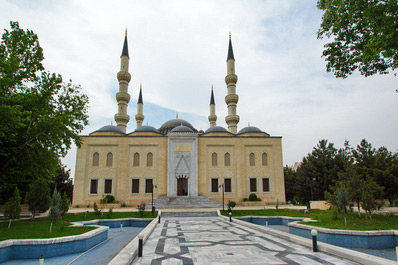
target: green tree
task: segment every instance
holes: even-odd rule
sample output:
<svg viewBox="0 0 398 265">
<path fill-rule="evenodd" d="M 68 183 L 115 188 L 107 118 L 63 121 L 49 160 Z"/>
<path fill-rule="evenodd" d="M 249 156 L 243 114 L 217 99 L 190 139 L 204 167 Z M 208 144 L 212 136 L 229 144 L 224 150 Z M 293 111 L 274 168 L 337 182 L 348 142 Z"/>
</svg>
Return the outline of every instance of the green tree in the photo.
<svg viewBox="0 0 398 265">
<path fill-rule="evenodd" d="M 68 197 L 65 191 L 62 196 L 60 204 L 60 208 L 62 212 L 62 214 L 64 214 L 68 212 L 69 208 L 69 206 L 70 202 Z"/>
<path fill-rule="evenodd" d="M 88 105 L 88 97 L 80 93 L 81 87 L 73 85 L 71 81 L 64 83 L 60 75 L 45 71 L 42 62 L 44 58 L 42 49 L 39 44 L 37 35 L 33 31 L 20 29 L 18 22 L 10 22 L 11 30 L 5 29 L 0 42 L 0 203 L 9 198 L 15 187 L 19 187 L 23 196 L 28 190 L 29 184 L 38 178 L 52 179 L 55 175 L 59 157 L 64 156 L 74 141 L 79 147 L 81 140 L 78 135 L 88 123 L 87 109 Z"/>
<path fill-rule="evenodd" d="M 348 191 L 344 183 L 341 183 L 338 187 L 335 192 L 336 202 L 339 209 L 343 210 L 344 214 L 345 227 L 347 225 L 347 221 L 346 217 L 347 211 L 347 207 L 349 204 L 349 200 Z"/>
<path fill-rule="evenodd" d="M 371 179 L 368 179 L 362 183 L 361 189 L 362 193 L 362 207 L 366 212 L 367 213 L 366 217 L 368 218 L 369 217 L 371 221 L 372 219 L 372 211 L 376 210 L 382 207 L 383 201 L 382 203 L 383 187 L 379 186 L 376 182 Z"/>
<path fill-rule="evenodd" d="M 62 211 L 60 206 L 61 198 L 61 197 L 58 191 L 55 189 L 52 196 L 50 204 L 50 208 L 48 216 L 51 222 L 50 227 L 50 232 L 52 232 L 52 227 L 54 222 L 55 223 L 62 215 Z"/>
<path fill-rule="evenodd" d="M 301 186 L 297 185 L 297 175 L 295 171 L 293 169 L 286 166 L 285 168 L 284 166 L 284 175 L 285 195 L 287 203 L 289 201 L 293 202 L 298 193 L 298 188 Z"/>
<path fill-rule="evenodd" d="M 18 188 L 15 188 L 13 195 L 4 206 L 4 216 L 9 219 L 9 224 L 8 228 L 10 228 L 12 219 L 19 219 L 21 211 L 21 197 L 19 196 L 19 192 Z"/>
<path fill-rule="evenodd" d="M 42 178 L 38 178 L 30 185 L 30 189 L 28 193 L 27 194 L 26 199 L 29 206 L 29 210 L 32 211 L 32 221 L 35 217 L 35 213 L 38 211 L 39 212 L 43 212 L 47 211 L 50 205 L 50 190 L 49 185 L 46 180 Z"/>
<path fill-rule="evenodd" d="M 73 185 L 72 180 L 70 177 L 70 170 L 67 170 L 65 164 L 64 166 L 60 160 L 59 159 L 58 167 L 56 171 L 56 174 L 52 183 L 51 184 L 51 192 L 53 192 L 56 188 L 60 194 L 62 194 L 66 193 L 67 197 L 68 197 L 69 201 L 72 201 L 73 191 Z"/>
<path fill-rule="evenodd" d="M 300 187 L 299 196 L 305 202 L 313 199 L 316 200 L 323 200 L 325 191 L 330 191 L 330 187 L 334 185 L 338 179 L 338 173 L 344 171 L 346 164 L 345 152 L 342 150 L 337 150 L 332 143 L 330 143 L 326 140 L 321 140 L 315 148 L 314 146 L 312 153 L 307 155 L 303 160 L 301 165 L 297 171 L 297 183 Z"/>
<path fill-rule="evenodd" d="M 322 55 L 327 58 L 327 72 L 334 72 L 335 76 L 345 78 L 356 70 L 359 70 L 362 75 L 369 76 L 377 73 L 382 74 L 388 74 L 390 70 L 395 70 L 398 66 L 398 32 L 396 29 L 398 18 L 398 2 L 394 0 L 318 0 L 318 9 L 325 11 L 318 33 L 318 38 L 328 37 L 329 38 L 334 37 L 333 41 L 326 44 Z"/>
</svg>

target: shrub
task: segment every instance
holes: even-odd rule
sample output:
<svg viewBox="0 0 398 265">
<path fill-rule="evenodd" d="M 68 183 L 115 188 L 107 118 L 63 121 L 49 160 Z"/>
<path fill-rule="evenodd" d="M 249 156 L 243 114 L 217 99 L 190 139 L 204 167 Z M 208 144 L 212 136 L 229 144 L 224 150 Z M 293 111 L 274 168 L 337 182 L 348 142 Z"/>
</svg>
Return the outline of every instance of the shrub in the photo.
<svg viewBox="0 0 398 265">
<path fill-rule="evenodd" d="M 113 214 L 113 207 L 110 207 L 108 212 L 107 215 L 108 218 L 111 218 Z"/>
<path fill-rule="evenodd" d="M 232 212 L 232 209 L 236 206 L 236 202 L 234 201 L 229 201 L 228 204 L 228 212 Z"/>
<path fill-rule="evenodd" d="M 108 195 L 110 194 L 103 196 L 100 200 L 100 204 L 114 203 L 118 202 L 114 199 L 116 198 L 112 195 Z"/>
<path fill-rule="evenodd" d="M 122 206 L 123 208 L 127 206 L 126 205 L 124 202 L 121 204 L 121 208 Z"/>
<path fill-rule="evenodd" d="M 256 194 L 253 193 L 249 195 L 249 201 L 257 201 L 257 199 L 258 199 Z"/>
<path fill-rule="evenodd" d="M 258 198 L 257 196 L 256 201 L 262 201 L 262 200 L 259 196 Z"/>
<path fill-rule="evenodd" d="M 97 202 L 94 202 L 93 209 L 94 209 L 94 213 L 99 216 L 101 213 L 102 209 L 99 209 L 96 203 Z"/>
<path fill-rule="evenodd" d="M 338 213 L 338 208 L 334 206 L 333 205 L 330 209 L 331 213 L 331 219 L 334 220 L 338 220 L 338 215 L 339 211 Z"/>
<path fill-rule="evenodd" d="M 250 200 L 247 198 L 243 198 L 243 202 L 244 200 L 245 202 Z"/>
<path fill-rule="evenodd" d="M 13 195 L 7 202 L 4 206 L 4 217 L 9 219 L 9 223 L 8 228 L 10 228 L 12 219 L 19 219 L 21 210 L 21 197 L 19 196 L 19 192 L 18 188 L 15 188 Z"/>
<path fill-rule="evenodd" d="M 64 192 L 64 193 L 61 200 L 60 205 L 61 211 L 62 209 L 62 214 L 66 214 L 64 213 L 68 212 L 69 208 L 69 200 L 66 194 L 66 192 Z"/>
<path fill-rule="evenodd" d="M 142 217 L 144 216 L 145 210 L 146 205 L 144 201 L 140 201 L 142 202 L 137 204 L 137 208 Z"/>
</svg>

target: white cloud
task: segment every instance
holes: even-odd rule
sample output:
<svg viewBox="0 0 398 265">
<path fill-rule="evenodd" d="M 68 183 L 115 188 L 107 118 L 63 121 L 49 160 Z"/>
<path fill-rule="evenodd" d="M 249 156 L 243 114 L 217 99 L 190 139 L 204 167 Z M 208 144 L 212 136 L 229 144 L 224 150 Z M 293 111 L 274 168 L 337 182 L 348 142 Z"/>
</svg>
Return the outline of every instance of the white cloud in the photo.
<svg viewBox="0 0 398 265">
<path fill-rule="evenodd" d="M 175 111 L 180 113 L 197 128 L 207 129 L 208 123 L 210 88 L 213 83 L 219 125 L 226 127 L 224 120 L 227 113 L 224 99 L 226 92 L 225 78 L 228 34 L 231 30 L 238 78 L 237 91 L 240 97 L 237 109 L 241 119 L 238 128 L 242 128 L 249 123 L 273 135 L 283 136 L 284 164 L 291 164 L 302 159 L 322 139 L 327 139 L 340 148 L 347 138 L 355 147 L 363 137 L 376 147 L 385 146 L 392 151 L 398 150 L 398 119 L 396 113 L 398 98 L 396 92 L 396 76 L 377 76 L 365 78 L 356 74 L 344 80 L 334 78 L 332 74 L 325 72 L 325 63 L 321 55 L 325 41 L 316 39 L 316 35 L 322 14 L 316 7 L 316 1 L 151 1 L 37 1 L 15 0 L 0 2 L 0 28 L 9 28 L 9 20 L 19 20 L 21 28 L 30 28 L 38 35 L 46 57 L 44 64 L 48 70 L 62 74 L 65 80 L 72 79 L 75 84 L 81 84 L 84 92 L 90 97 L 90 125 L 82 133 L 87 134 L 111 122 L 117 110 L 115 94 L 118 90 L 116 75 L 119 67 L 125 28 L 128 28 L 131 80 L 130 87 L 131 100 L 129 107 L 130 122 L 127 131 L 132 131 L 135 127 L 134 118 L 139 85 L 143 83 L 145 123 L 158 127 L 167 120 L 175 117 Z M 75 149 L 64 162 L 74 170 Z M 163 115 L 155 115 L 161 110 Z"/>
</svg>

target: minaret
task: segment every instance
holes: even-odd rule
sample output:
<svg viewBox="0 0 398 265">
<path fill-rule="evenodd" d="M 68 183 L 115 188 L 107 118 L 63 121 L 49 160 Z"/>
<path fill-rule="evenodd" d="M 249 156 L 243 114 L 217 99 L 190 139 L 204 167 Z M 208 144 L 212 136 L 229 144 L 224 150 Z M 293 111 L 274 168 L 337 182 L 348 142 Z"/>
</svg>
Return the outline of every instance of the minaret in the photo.
<svg viewBox="0 0 398 265">
<path fill-rule="evenodd" d="M 126 126 L 129 121 L 130 117 L 127 113 L 127 107 L 130 100 L 130 96 L 128 93 L 128 85 L 131 79 L 131 75 L 128 71 L 129 65 L 129 56 L 128 51 L 127 34 L 127 30 L 126 28 L 124 43 L 122 52 L 121 57 L 120 71 L 116 74 L 119 82 L 119 91 L 116 95 L 116 99 L 118 103 L 118 112 L 114 117 L 117 124 L 117 127 L 126 132 Z"/>
<path fill-rule="evenodd" d="M 142 84 L 140 84 L 140 91 L 138 100 L 137 105 L 137 114 L 135 115 L 136 123 L 136 129 L 140 128 L 142 125 L 144 118 L 143 111 L 143 107 L 142 90 Z"/>
<path fill-rule="evenodd" d="M 215 127 L 216 125 L 217 115 L 216 117 L 215 110 L 215 103 L 213 91 L 213 84 L 211 90 L 210 108 L 210 116 L 209 114 L 208 119 L 210 123 L 210 127 Z"/>
<path fill-rule="evenodd" d="M 236 113 L 237 103 L 239 99 L 238 94 L 237 96 L 236 91 L 237 75 L 235 75 L 235 61 L 233 53 L 231 38 L 231 32 L 229 35 L 229 44 L 227 60 L 227 76 L 225 77 L 225 81 L 227 85 L 228 95 L 224 98 L 227 105 L 228 111 L 228 116 L 226 116 L 225 120 L 228 125 L 229 132 L 236 134 L 237 132 L 237 125 L 239 121 L 239 117 Z"/>
</svg>

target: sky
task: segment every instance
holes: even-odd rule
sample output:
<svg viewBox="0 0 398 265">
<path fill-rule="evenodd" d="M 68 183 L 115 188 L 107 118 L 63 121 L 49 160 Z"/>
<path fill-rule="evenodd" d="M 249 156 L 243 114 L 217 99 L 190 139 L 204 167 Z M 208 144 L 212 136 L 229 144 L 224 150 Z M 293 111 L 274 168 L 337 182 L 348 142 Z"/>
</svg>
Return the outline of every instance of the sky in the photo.
<svg viewBox="0 0 398 265">
<path fill-rule="evenodd" d="M 73 84 L 82 86 L 82 92 L 89 96 L 89 125 L 80 133 L 85 136 L 105 125 L 115 124 L 114 115 L 117 111 L 116 94 L 119 88 L 116 76 L 120 66 L 120 59 L 126 27 L 128 31 L 131 81 L 128 88 L 131 98 L 128 109 L 130 120 L 127 127 L 127 133 L 136 129 L 135 116 L 140 83 L 143 88 L 145 124 L 158 128 L 165 122 L 177 116 L 190 122 L 195 128 L 206 130 L 209 126 L 208 117 L 211 88 L 213 84 L 216 105 L 217 125 L 227 128 L 225 121 L 227 110 L 224 97 L 228 94 L 225 82 L 228 36 L 231 31 L 238 81 L 236 90 L 239 97 L 237 113 L 240 117 L 238 131 L 250 124 L 274 136 L 282 136 L 284 166 L 302 161 L 323 138 L 334 144 L 336 148 L 341 148 L 347 139 L 354 148 L 364 138 L 376 148 L 384 146 L 393 152 L 398 152 L 398 92 L 397 77 L 392 74 L 363 77 L 357 72 L 345 79 L 336 79 L 332 73 L 326 73 L 325 58 L 321 57 L 327 39 L 316 39 L 323 12 L 317 9 L 315 0 L 248 0 L 157 1 L 53 0 L 0 0 L 0 29 L 10 29 L 9 21 L 19 21 L 21 28 L 33 30 L 37 34 L 45 56 L 43 63 L 47 71 L 61 74 L 65 81 L 72 80 Z M 63 161 L 74 177 L 76 147 L 73 147 Z"/>
</svg>

